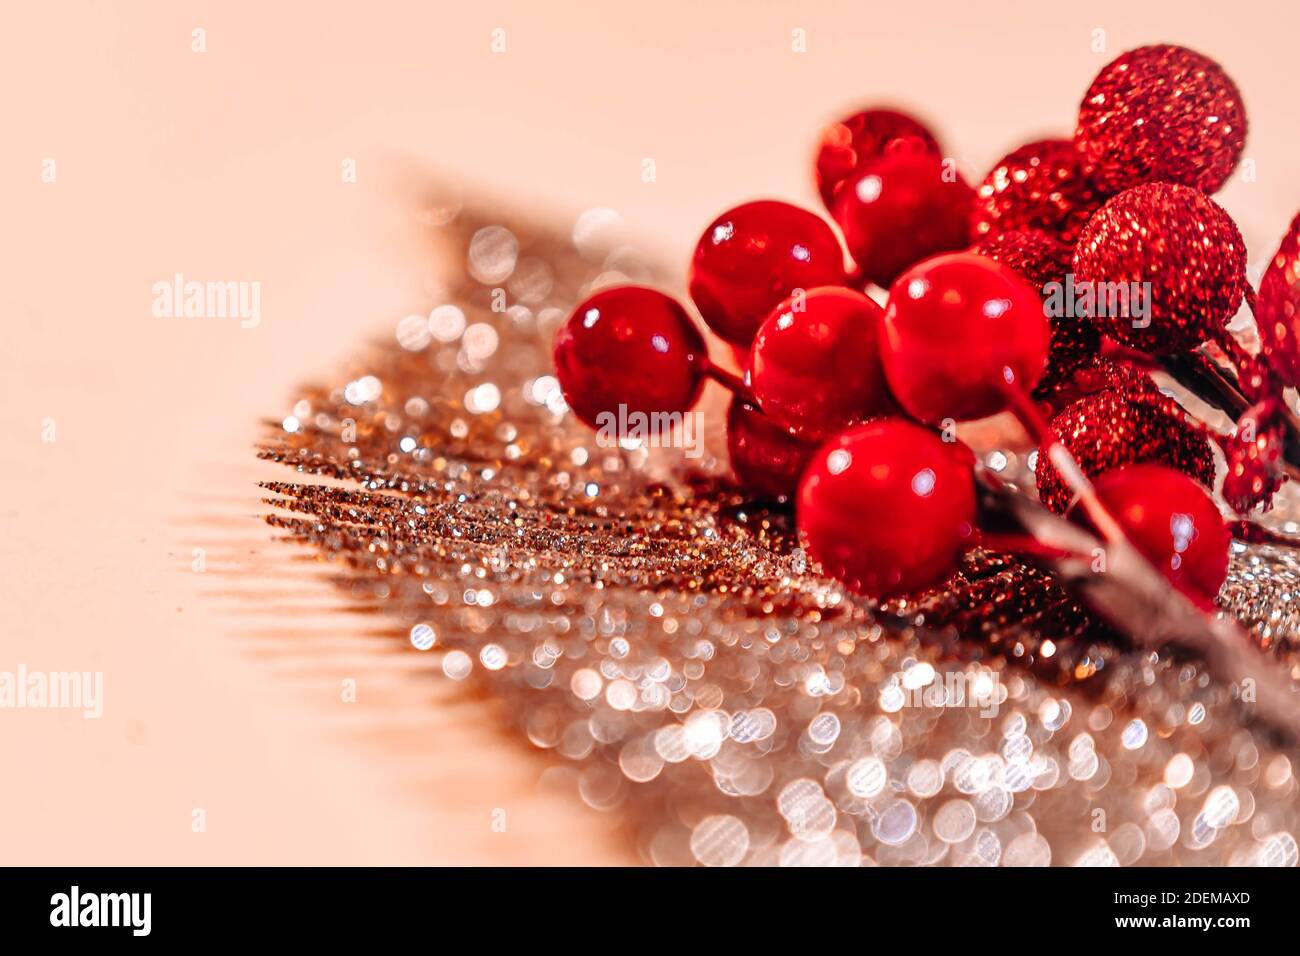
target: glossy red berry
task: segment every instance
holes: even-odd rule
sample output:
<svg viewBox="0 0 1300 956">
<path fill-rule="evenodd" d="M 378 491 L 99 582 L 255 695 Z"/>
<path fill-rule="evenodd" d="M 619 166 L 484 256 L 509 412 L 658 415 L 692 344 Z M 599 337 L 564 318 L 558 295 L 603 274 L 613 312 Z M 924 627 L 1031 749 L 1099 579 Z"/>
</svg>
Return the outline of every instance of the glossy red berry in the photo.
<svg viewBox="0 0 1300 956">
<path fill-rule="evenodd" d="M 553 345 L 554 366 L 564 397 L 579 419 L 596 429 L 610 423 L 601 420 L 605 412 L 624 422 L 628 413 L 685 412 L 694 404 L 702 387 L 707 351 L 703 338 L 684 308 L 672 298 L 655 290 L 634 285 L 601 290 L 580 304 L 557 333 Z M 619 405 L 624 406 L 625 415 L 619 418 Z"/>
<path fill-rule="evenodd" d="M 966 247 L 975 193 L 961 177 L 951 172 L 938 155 L 898 149 L 874 159 L 842 185 L 833 206 L 834 217 L 842 229 L 848 249 L 863 277 L 882 287 L 888 287 L 903 270 L 926 257 Z"/>
<path fill-rule="evenodd" d="M 882 360 L 888 384 L 897 402 L 914 417 L 929 423 L 982 418 L 1002 411 L 1009 405 L 1008 388 L 1032 390 L 1043 373 L 1052 332 L 1038 292 L 1017 273 L 995 261 L 974 253 L 953 253 L 928 260 L 903 273 L 891 288 L 883 322 Z"/>
<path fill-rule="evenodd" d="M 831 208 L 842 183 L 871 160 L 885 153 L 900 149 L 940 154 L 940 148 L 932 132 L 918 120 L 904 113 L 889 109 L 877 108 L 859 112 L 827 127 L 820 142 L 816 159 L 816 176 L 818 189 L 827 208 Z"/>
<path fill-rule="evenodd" d="M 759 496 L 786 498 L 794 494 L 804 468 L 818 446 L 814 444 L 804 443 L 773 423 L 757 409 L 738 398 L 733 398 L 727 417 L 727 440 L 731 466 L 736 478 L 747 491 Z"/>
<path fill-rule="evenodd" d="M 774 423 L 809 441 L 819 441 L 846 426 L 888 413 L 892 408 L 880 362 L 879 337 L 882 309 L 866 295 L 847 288 L 826 287 L 812 290 L 781 303 L 761 326 L 755 338 L 749 364 L 751 388 L 761 409 Z"/>
<path fill-rule="evenodd" d="M 875 597 L 914 591 L 936 583 L 951 573 L 960 554 L 975 542 L 976 503 L 971 454 L 962 444 L 946 443 L 927 429 L 899 419 L 886 419 L 848 429 L 818 449 L 806 468 L 796 499 L 796 522 L 808 553 L 830 574 L 855 591 Z"/>
<path fill-rule="evenodd" d="M 1140 464 L 1106 472 L 1095 483 L 1095 491 L 1134 546 L 1177 588 L 1202 607 L 1211 607 L 1227 575 L 1231 534 L 1211 497 L 1197 482 L 1173 469 L 1153 464 Z M 1067 513 L 1070 519 L 1082 525 L 1089 526 L 1078 503 Z"/>
<path fill-rule="evenodd" d="M 846 283 L 843 250 L 831 227 L 814 213 L 780 201 L 757 201 L 740 205 L 722 214 L 705 230 L 694 251 L 689 280 L 690 295 L 710 329 L 731 343 L 748 346 L 759 326 L 775 306 L 797 290 Z"/>
</svg>

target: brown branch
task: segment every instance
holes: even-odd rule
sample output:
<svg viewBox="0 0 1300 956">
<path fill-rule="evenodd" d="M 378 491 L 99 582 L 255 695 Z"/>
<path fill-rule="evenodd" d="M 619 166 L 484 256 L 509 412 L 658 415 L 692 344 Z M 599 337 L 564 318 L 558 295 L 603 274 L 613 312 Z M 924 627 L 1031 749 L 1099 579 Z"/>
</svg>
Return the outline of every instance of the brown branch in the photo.
<svg viewBox="0 0 1300 956">
<path fill-rule="evenodd" d="M 1125 540 L 1104 544 L 1083 529 L 1050 512 L 1037 503 L 985 475 L 979 475 L 982 510 L 997 520 L 1016 526 L 1062 557 L 1038 556 L 1025 558 L 1044 568 L 1133 641 L 1134 645 L 1156 651 L 1170 644 L 1200 657 L 1215 680 L 1233 687 L 1239 696 L 1248 688 L 1253 688 L 1254 701 L 1243 703 L 1258 718 L 1294 740 L 1300 740 L 1300 697 L 1283 668 L 1257 651 L 1241 628 L 1231 619 L 1205 614 L 1175 588 Z M 1093 570 L 1096 555 L 1104 555 L 1103 570 Z"/>
</svg>

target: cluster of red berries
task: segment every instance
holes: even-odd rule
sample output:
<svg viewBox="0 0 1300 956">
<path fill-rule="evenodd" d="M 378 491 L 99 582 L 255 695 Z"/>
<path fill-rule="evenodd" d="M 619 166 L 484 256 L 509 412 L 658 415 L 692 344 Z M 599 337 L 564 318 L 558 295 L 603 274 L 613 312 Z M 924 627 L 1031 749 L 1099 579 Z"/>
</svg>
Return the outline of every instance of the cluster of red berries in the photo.
<svg viewBox="0 0 1300 956">
<path fill-rule="evenodd" d="M 1131 391 L 1115 393 L 1117 349 L 1154 357 L 1227 341 L 1225 327 L 1245 295 L 1244 250 L 1239 231 L 1205 192 L 1219 187 L 1239 161 L 1245 133 L 1244 111 L 1235 87 L 1212 60 L 1178 47 L 1149 47 L 1123 55 L 1100 72 L 1081 107 L 1075 140 L 1047 140 L 1021 147 L 997 164 L 978 190 L 970 188 L 943 156 L 936 137 L 919 120 L 893 110 L 870 109 L 830 126 L 816 159 L 817 188 L 842 236 L 818 215 L 784 202 L 748 202 L 720 214 L 702 233 L 691 261 L 689 295 L 707 327 L 736 350 L 744 371 L 743 381 L 710 361 L 704 336 L 683 304 L 656 290 L 632 286 L 604 289 L 580 304 L 554 340 L 555 370 L 567 401 L 577 417 L 596 428 L 605 413 L 686 413 L 697 401 L 706 378 L 713 377 L 736 392 L 726 426 L 736 478 L 754 494 L 793 499 L 798 530 L 808 550 L 829 574 L 872 597 L 906 593 L 941 582 L 965 550 L 980 544 L 974 455 L 952 435 L 952 424 L 1013 410 L 1040 444 L 1039 485 L 1057 481 L 1056 505 L 1106 538 L 1122 536 L 1155 563 L 1180 589 L 1206 606 L 1225 576 L 1229 536 L 1217 506 L 1199 483 L 1171 465 L 1209 481 L 1207 440 L 1195 427 L 1152 399 L 1144 407 L 1161 428 L 1178 432 L 1169 441 L 1126 442 L 1126 403 L 1097 404 L 1098 396 L 1154 391 L 1144 371 Z M 1079 281 L 1152 282 L 1150 322 L 1141 328 L 1114 316 L 1048 318 L 1044 288 L 1072 270 Z M 1300 220 L 1293 225 L 1288 272 L 1273 300 L 1275 329 L 1261 332 L 1274 366 L 1295 376 Z M 1094 444 L 1089 425 L 1117 438 L 1100 474 L 1080 470 L 1070 452 Z M 1042 416 L 1044 410 L 1074 424 L 1066 445 Z M 862 289 L 885 290 L 884 307 Z M 1206 455 L 1173 452 L 1204 443 Z M 1092 402 L 1079 428 L 1079 402 Z"/>
</svg>

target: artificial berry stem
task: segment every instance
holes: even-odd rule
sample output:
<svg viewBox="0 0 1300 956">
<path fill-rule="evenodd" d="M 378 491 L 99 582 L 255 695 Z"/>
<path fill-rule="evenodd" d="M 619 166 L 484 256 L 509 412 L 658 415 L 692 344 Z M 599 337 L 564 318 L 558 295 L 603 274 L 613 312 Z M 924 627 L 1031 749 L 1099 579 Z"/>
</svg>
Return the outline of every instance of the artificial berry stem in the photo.
<svg viewBox="0 0 1300 956">
<path fill-rule="evenodd" d="M 1160 366 L 1168 374 L 1203 400 L 1225 412 L 1235 421 L 1249 408 L 1250 404 L 1224 373 L 1221 368 L 1200 352 L 1190 352 L 1160 357 Z"/>
<path fill-rule="evenodd" d="M 1229 530 L 1233 538 L 1243 542 L 1259 544 L 1270 544 L 1279 546 L 1294 547 L 1300 546 L 1300 537 L 1285 534 L 1266 527 L 1254 521 L 1246 519 L 1238 519 L 1228 523 Z"/>
<path fill-rule="evenodd" d="M 741 377 L 705 358 L 703 368 L 704 374 L 727 389 L 744 402 L 757 408 L 757 403 L 750 388 Z"/>
<path fill-rule="evenodd" d="M 1102 336 L 1099 351 L 1102 358 L 1112 361 L 1118 361 L 1143 370 L 1149 371 L 1161 368 L 1161 361 L 1149 353 L 1124 345 L 1110 336 Z"/>
<path fill-rule="evenodd" d="M 1080 557 L 1079 553 L 1045 544 L 1027 533 L 1013 532 L 1001 532 L 980 530 L 980 546 L 990 551 L 1033 557 L 1047 561 L 1053 561 Z"/>
<path fill-rule="evenodd" d="M 1161 366 L 1168 374 L 1202 400 L 1218 408 L 1237 421 L 1252 407 L 1236 381 L 1216 363 L 1199 351 L 1160 357 Z M 1287 403 L 1278 401 L 1279 418 L 1285 428 L 1285 440 L 1283 446 L 1283 463 L 1286 471 L 1294 479 L 1300 480 L 1300 421 Z"/>
</svg>

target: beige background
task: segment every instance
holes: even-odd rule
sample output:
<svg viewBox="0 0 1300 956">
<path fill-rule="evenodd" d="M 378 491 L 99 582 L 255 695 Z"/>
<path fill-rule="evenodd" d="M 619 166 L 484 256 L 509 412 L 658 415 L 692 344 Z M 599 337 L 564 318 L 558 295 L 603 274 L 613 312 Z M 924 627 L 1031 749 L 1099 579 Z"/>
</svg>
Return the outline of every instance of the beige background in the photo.
<svg viewBox="0 0 1300 956">
<path fill-rule="evenodd" d="M 927 115 L 970 178 L 1032 135 L 1069 132 L 1076 103 L 1097 69 L 1120 50 L 1150 41 L 1183 42 L 1219 58 L 1246 93 L 1257 182 L 1233 181 L 1219 197 L 1243 225 L 1256 264 L 1266 259 L 1300 202 L 1294 45 L 1300 16 L 1291 5 L 1160 3 L 639 3 L 206 3 L 171 0 L 152 4 L 54 3 L 10 7 L 0 39 L 3 104 L 0 376 L 4 383 L 0 524 L 0 669 L 104 670 L 106 713 L 98 722 L 50 711 L 0 711 L 0 863 L 479 862 L 625 863 L 636 858 L 617 823 L 540 780 L 549 764 L 506 733 L 491 706 L 428 674 L 429 660 L 374 637 L 376 622 L 341 613 L 331 588 L 258 522 L 257 478 L 275 474 L 249 460 L 261 416 L 286 414 L 296 382 L 328 371 L 360 341 L 433 304 L 423 290 L 431 268 L 411 226 L 413 160 L 537 212 L 567 214 L 590 205 L 612 205 L 671 261 L 683 263 L 700 227 L 725 205 L 764 194 L 812 203 L 809 154 L 821 124 L 860 101 L 893 100 Z M 153 318 L 151 285 L 179 270 L 189 278 L 262 282 L 262 326 L 243 331 L 235 320 Z M 357 705 L 338 702 L 341 676 L 362 682 Z M 192 548 L 207 549 L 208 573 L 191 572 Z M 358 183 L 340 181 L 345 158 L 357 160 Z M 492 29 L 505 29 L 506 53 L 490 52 Z M 207 53 L 191 52 L 193 29 L 206 30 Z M 807 53 L 791 52 L 793 30 L 806 30 Z M 207 812 L 207 832 L 191 832 L 193 809 Z M 506 833 L 490 829 L 494 809 L 507 810 Z M 57 182 L 41 183 L 44 159 L 56 161 Z M 640 179 L 645 158 L 656 161 L 657 182 Z M 56 442 L 41 442 L 44 420 L 55 420 Z M 1093 52 L 1094 30 L 1105 30 L 1106 53 Z"/>
</svg>

